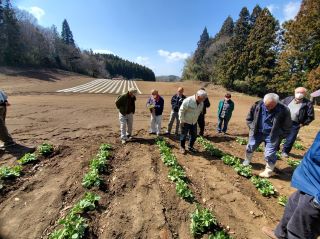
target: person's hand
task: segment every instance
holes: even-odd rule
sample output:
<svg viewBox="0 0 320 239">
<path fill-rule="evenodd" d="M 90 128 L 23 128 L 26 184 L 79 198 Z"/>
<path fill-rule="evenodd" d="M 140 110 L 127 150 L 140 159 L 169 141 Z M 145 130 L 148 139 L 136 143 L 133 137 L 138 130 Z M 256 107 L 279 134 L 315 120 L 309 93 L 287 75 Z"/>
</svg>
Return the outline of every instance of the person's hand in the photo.
<svg viewBox="0 0 320 239">
<path fill-rule="evenodd" d="M 6 106 L 10 106 L 11 104 L 8 102 L 6 102 Z"/>
</svg>

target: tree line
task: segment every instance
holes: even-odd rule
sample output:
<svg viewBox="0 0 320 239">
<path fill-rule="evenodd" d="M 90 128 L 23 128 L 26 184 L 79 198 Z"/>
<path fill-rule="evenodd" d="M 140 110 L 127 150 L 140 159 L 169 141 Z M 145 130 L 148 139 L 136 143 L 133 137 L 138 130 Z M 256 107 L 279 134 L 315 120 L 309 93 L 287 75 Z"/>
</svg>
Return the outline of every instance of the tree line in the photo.
<svg viewBox="0 0 320 239">
<path fill-rule="evenodd" d="M 95 77 L 115 77 L 122 76 L 129 79 L 135 78 L 150 81 L 155 81 L 155 76 L 152 70 L 144 66 L 123 59 L 117 56 L 110 54 L 96 54 L 91 50 L 81 50 L 76 44 L 70 27 L 66 19 L 63 21 L 61 34 L 58 33 L 56 26 L 46 28 L 38 25 L 37 20 L 34 16 L 23 10 L 12 7 L 10 0 L 0 0 L 0 65 L 7 66 L 27 66 L 56 68 L 79 73 Z"/>
<path fill-rule="evenodd" d="M 186 60 L 183 71 L 182 78 L 185 80 L 193 80 L 210 81 L 216 84 L 220 84 L 224 86 L 228 89 L 261 96 L 270 91 L 276 92 L 284 96 L 292 93 L 295 87 L 304 86 L 312 91 L 320 89 L 320 0 L 303 0 L 299 11 L 295 19 L 284 22 L 281 26 L 267 8 L 261 8 L 258 4 L 251 13 L 246 7 L 242 8 L 238 19 L 234 22 L 230 16 L 226 18 L 220 30 L 214 37 L 210 37 L 206 27 L 203 31 L 197 44 L 197 48 L 191 57 Z"/>
</svg>

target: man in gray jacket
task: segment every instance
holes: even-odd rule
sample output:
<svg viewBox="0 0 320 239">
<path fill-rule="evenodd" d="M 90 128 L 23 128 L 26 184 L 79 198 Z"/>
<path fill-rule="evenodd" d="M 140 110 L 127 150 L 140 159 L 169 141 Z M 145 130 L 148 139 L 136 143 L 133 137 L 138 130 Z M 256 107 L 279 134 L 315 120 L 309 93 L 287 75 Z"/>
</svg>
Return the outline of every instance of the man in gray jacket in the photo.
<svg viewBox="0 0 320 239">
<path fill-rule="evenodd" d="M 263 142 L 265 143 L 264 155 L 266 163 L 266 167 L 264 171 L 258 176 L 265 177 L 270 177 L 275 167 L 277 159 L 276 153 L 281 139 L 285 138 L 290 132 L 292 123 L 289 108 L 279 102 L 279 96 L 274 93 L 270 93 L 265 95 L 263 100 L 256 102 L 251 108 L 246 120 L 249 128 L 249 141 L 246 150 L 245 160 L 242 165 L 249 165 L 251 161 L 254 152 L 259 145 Z"/>
<path fill-rule="evenodd" d="M 0 90 L 0 140 L 4 142 L 4 147 L 7 147 L 15 145 L 15 143 L 12 138 L 10 134 L 8 132 L 7 128 L 5 124 L 6 115 L 7 111 L 7 106 L 11 106 L 10 105 L 8 101 L 8 98 L 4 91 Z"/>
</svg>

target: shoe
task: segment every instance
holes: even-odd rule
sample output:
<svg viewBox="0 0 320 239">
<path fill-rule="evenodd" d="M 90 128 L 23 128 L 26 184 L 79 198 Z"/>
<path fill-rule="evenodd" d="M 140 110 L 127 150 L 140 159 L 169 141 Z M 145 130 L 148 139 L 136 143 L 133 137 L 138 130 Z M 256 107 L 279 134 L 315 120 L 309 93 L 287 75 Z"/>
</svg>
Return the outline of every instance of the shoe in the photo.
<svg viewBox="0 0 320 239">
<path fill-rule="evenodd" d="M 268 178 L 272 176 L 274 168 L 275 168 L 275 164 L 272 164 L 267 162 L 266 165 L 265 170 L 261 173 L 258 175 L 263 178 Z"/>
<path fill-rule="evenodd" d="M 12 141 L 13 142 L 5 142 L 3 145 L 3 147 L 10 147 L 16 145 L 16 142 Z"/>
<path fill-rule="evenodd" d="M 281 153 L 281 157 L 285 158 L 289 158 L 289 155 L 287 153 L 283 152 Z"/>
<path fill-rule="evenodd" d="M 262 227 L 262 229 L 261 229 L 263 233 L 267 236 L 272 239 L 277 239 L 276 235 L 274 234 L 274 230 L 268 227 Z"/>
<path fill-rule="evenodd" d="M 180 148 L 180 153 L 182 154 L 186 154 L 186 152 L 185 148 L 181 147 Z"/>
<path fill-rule="evenodd" d="M 249 166 L 251 162 L 253 155 L 253 153 L 247 153 L 246 151 L 245 159 L 242 164 L 245 166 Z"/>
<path fill-rule="evenodd" d="M 165 134 L 166 135 L 170 135 L 170 132 L 166 131 Z"/>
<path fill-rule="evenodd" d="M 124 143 L 128 142 L 124 139 L 122 139 L 121 142 L 122 144 L 126 144 Z"/>
<path fill-rule="evenodd" d="M 188 147 L 188 151 L 193 152 L 191 153 L 196 153 L 197 152 L 196 149 L 195 149 L 192 147 Z"/>
<path fill-rule="evenodd" d="M 149 135 L 155 135 L 157 133 L 153 132 L 149 132 Z"/>
</svg>

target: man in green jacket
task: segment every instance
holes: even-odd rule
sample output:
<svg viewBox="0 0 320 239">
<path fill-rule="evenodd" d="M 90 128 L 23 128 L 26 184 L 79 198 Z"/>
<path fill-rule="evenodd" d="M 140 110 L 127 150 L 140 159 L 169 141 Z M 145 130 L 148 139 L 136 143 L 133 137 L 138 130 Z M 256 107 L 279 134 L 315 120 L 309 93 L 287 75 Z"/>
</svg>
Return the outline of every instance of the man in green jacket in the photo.
<svg viewBox="0 0 320 239">
<path fill-rule="evenodd" d="M 137 90 L 134 88 L 130 88 L 127 93 L 123 94 L 119 96 L 118 97 L 115 103 L 119 111 L 119 117 L 120 125 L 121 139 L 122 145 L 126 143 L 128 139 L 131 139 L 132 133 L 133 119 L 133 115 L 135 112 L 135 105 Z"/>
<path fill-rule="evenodd" d="M 218 125 L 217 130 L 220 134 L 221 132 L 226 133 L 229 121 L 231 119 L 232 113 L 234 109 L 234 103 L 231 99 L 231 95 L 230 93 L 226 93 L 225 95 L 225 99 L 220 101 L 218 107 Z M 223 123 L 223 128 L 222 126 Z"/>
</svg>

